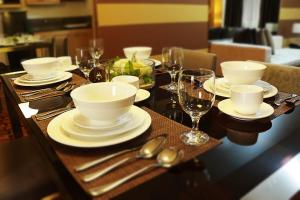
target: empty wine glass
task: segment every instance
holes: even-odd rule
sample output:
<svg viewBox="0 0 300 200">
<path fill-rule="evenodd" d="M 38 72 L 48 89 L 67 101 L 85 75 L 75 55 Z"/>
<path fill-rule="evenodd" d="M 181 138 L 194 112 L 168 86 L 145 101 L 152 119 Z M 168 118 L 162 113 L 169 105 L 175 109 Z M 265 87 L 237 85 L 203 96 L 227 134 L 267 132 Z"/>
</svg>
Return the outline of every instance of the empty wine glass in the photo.
<svg viewBox="0 0 300 200">
<path fill-rule="evenodd" d="M 162 70 L 167 72 L 170 74 L 171 78 L 171 82 L 167 87 L 168 90 L 173 91 L 177 91 L 177 84 L 175 80 L 178 73 L 182 68 L 183 62 L 183 52 L 182 48 L 178 47 L 164 47 L 162 50 Z"/>
<path fill-rule="evenodd" d="M 87 83 L 91 83 L 90 79 L 89 78 L 90 73 L 95 66 L 94 63 L 89 54 L 89 49 L 87 48 L 77 48 L 76 51 L 75 60 L 76 64 L 83 73 L 86 79 L 87 79 Z"/>
<path fill-rule="evenodd" d="M 90 54 L 93 60 L 95 65 L 97 66 L 101 63 L 99 61 L 101 56 L 103 55 L 104 51 L 103 43 L 103 39 L 99 38 L 94 38 L 89 41 L 89 48 Z"/>
<path fill-rule="evenodd" d="M 200 69 L 190 69 L 184 70 L 179 73 L 178 86 L 178 91 L 179 103 L 184 111 L 189 114 L 192 120 L 192 130 L 188 132 L 183 133 L 180 137 L 182 141 L 186 144 L 191 145 L 200 145 L 205 143 L 209 141 L 209 136 L 203 132 L 198 129 L 199 120 L 202 116 L 210 110 L 215 100 L 215 75 L 212 70 L 204 69 L 198 68 Z M 213 92 L 209 92 L 204 89 L 203 85 L 206 80 L 210 80 L 212 84 L 211 87 Z"/>
</svg>

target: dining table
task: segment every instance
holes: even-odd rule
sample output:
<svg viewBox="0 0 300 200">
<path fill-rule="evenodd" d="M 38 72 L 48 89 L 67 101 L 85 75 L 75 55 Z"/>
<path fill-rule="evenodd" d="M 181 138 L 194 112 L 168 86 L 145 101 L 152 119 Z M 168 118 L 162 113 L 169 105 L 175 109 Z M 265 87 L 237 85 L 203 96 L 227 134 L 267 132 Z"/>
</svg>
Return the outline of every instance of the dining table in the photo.
<svg viewBox="0 0 300 200">
<path fill-rule="evenodd" d="M 284 187 L 263 187 L 263 183 L 275 174 L 300 152 L 300 108 L 295 105 L 291 105 L 284 102 L 278 106 L 273 103 L 276 98 L 289 94 L 280 91 L 274 96 L 263 100 L 274 108 L 274 113 L 270 116 L 265 118 L 252 120 L 242 120 L 223 113 L 218 108 L 218 102 L 223 101 L 224 97 L 217 96 L 213 107 L 200 119 L 199 128 L 210 136 L 209 143 L 198 146 L 189 146 L 182 143 L 179 138 L 182 132 L 190 129 L 191 123 L 189 115 L 184 112 L 179 104 L 176 92 L 171 92 L 162 87 L 170 82 L 169 74 L 157 70 L 155 76 L 155 84 L 153 88 L 147 88 L 151 94 L 149 98 L 134 104 L 151 115 L 151 126 L 143 133 L 136 138 L 122 143 L 104 147 L 82 148 L 59 143 L 53 140 L 47 133 L 47 126 L 54 118 L 38 121 L 34 115 L 27 115 L 21 105 L 25 105 L 39 113 L 65 107 L 72 99 L 68 93 L 62 95 L 28 101 L 20 96 L 21 92 L 44 88 L 49 86 L 33 87 L 24 87 L 15 85 L 13 80 L 25 74 L 24 71 L 2 74 L 1 79 L 4 93 L 15 138 L 24 137 L 20 127 L 24 126 L 28 135 L 33 137 L 54 172 L 55 179 L 60 189 L 60 194 L 63 199 L 189 199 L 251 199 L 251 197 L 263 198 L 270 193 L 279 193 L 292 186 L 286 183 Z M 155 163 L 155 159 L 136 161 L 125 166 L 92 183 L 85 183 L 81 180 L 82 174 L 73 170 L 74 166 L 129 147 L 135 147 L 158 135 L 167 135 L 167 141 L 166 146 L 173 146 L 184 150 L 184 156 L 181 163 L 169 169 L 156 169 L 131 180 L 120 187 L 101 196 L 93 197 L 88 192 L 89 188 L 98 186 L 117 179 L 136 171 L 150 163 Z M 71 72 L 73 76 L 68 80 L 79 87 L 85 80 L 79 70 L 77 69 Z M 116 162 L 120 158 L 116 158 L 105 162 L 96 168 L 100 169 Z M 290 198 L 297 194 L 297 188 L 288 194 Z M 278 181 L 285 181 L 289 178 L 288 174 Z M 121 156 L 135 156 L 133 152 Z M 54 88 L 60 83 L 49 85 Z M 260 186 L 267 189 L 259 190 Z"/>
</svg>

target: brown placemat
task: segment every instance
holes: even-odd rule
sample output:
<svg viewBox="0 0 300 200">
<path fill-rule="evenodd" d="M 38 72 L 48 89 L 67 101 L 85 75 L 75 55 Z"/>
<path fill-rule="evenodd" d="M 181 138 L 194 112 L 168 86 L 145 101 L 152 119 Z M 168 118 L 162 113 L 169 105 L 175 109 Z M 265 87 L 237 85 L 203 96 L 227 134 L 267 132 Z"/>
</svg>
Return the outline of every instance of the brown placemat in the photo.
<svg viewBox="0 0 300 200">
<path fill-rule="evenodd" d="M 29 101 L 20 94 L 20 93 L 30 91 L 34 91 L 38 89 L 47 88 L 53 88 L 57 86 L 63 82 L 61 82 L 45 86 L 37 87 L 31 87 L 19 86 L 15 84 L 13 79 L 11 79 L 10 83 L 11 83 L 13 88 L 14 88 L 16 93 L 18 97 L 21 102 L 27 102 Z M 71 74 L 73 74 L 71 79 L 68 80 L 69 82 L 74 84 L 77 86 L 82 85 L 86 80 L 82 77 L 74 73 Z M 60 96 L 64 94 L 55 94 L 57 95 L 53 95 L 39 98 L 40 99 L 51 98 L 56 96 Z"/>
<path fill-rule="evenodd" d="M 292 110 L 295 106 L 299 106 L 300 105 L 300 101 L 299 101 L 293 105 L 289 105 L 285 102 L 284 102 L 279 106 L 274 105 L 274 101 L 278 98 L 283 98 L 290 95 L 290 93 L 280 92 L 278 92 L 275 97 L 272 97 L 264 100 L 265 102 L 269 104 L 274 108 L 274 113 L 269 117 L 272 119 L 273 119 L 279 116 Z M 218 107 L 218 103 L 224 99 L 216 99 L 213 106 Z M 161 85 L 163 86 L 159 86 L 159 88 L 166 90 L 168 90 L 167 87 L 167 85 Z M 172 92 L 171 90 L 170 92 Z"/>
<path fill-rule="evenodd" d="M 143 143 L 149 139 L 163 134 L 167 134 L 167 142 L 165 147 L 172 146 L 184 150 L 185 157 L 183 161 L 187 161 L 219 145 L 221 142 L 213 138 L 210 138 L 209 142 L 201 146 L 189 146 L 185 145 L 180 141 L 179 136 L 182 132 L 190 130 L 190 128 L 169 119 L 147 108 L 143 107 L 150 115 L 152 119 L 151 127 L 143 134 L 134 140 L 121 144 L 110 147 L 104 148 L 89 149 L 69 147 L 59 144 L 51 140 L 55 151 L 59 158 L 69 171 L 82 187 L 82 188 L 86 190 L 93 187 L 102 185 L 118 179 L 127 175 L 151 163 L 155 163 L 155 160 L 139 160 L 129 164 L 109 174 L 90 183 L 83 183 L 81 180 L 82 175 L 101 169 L 114 163 L 128 156 L 134 156 L 136 152 L 129 153 L 101 164 L 92 169 L 79 173 L 74 172 L 74 166 L 109 154 L 121 149 L 123 149 Z M 132 180 L 110 192 L 98 198 L 99 199 L 106 199 L 114 197 L 149 180 L 167 171 L 167 169 L 158 168 L 146 174 Z M 44 121 L 37 121 L 33 118 L 46 136 L 47 134 L 46 129 L 50 120 Z"/>
</svg>

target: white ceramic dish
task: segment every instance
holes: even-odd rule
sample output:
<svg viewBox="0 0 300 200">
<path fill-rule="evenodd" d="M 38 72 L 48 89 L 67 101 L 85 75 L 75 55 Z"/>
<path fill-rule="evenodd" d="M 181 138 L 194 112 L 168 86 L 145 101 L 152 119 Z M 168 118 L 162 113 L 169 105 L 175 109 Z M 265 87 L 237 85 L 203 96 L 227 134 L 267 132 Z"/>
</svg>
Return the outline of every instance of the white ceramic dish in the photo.
<svg viewBox="0 0 300 200">
<path fill-rule="evenodd" d="M 142 89 L 141 89 L 137 90 L 137 91 L 135 99 L 135 103 L 137 103 L 147 99 L 150 97 L 150 92 L 146 90 Z"/>
<path fill-rule="evenodd" d="M 141 126 L 137 127 L 137 128 L 122 134 L 117 137 L 115 137 L 108 139 L 103 139 L 88 141 L 80 140 L 72 138 L 71 138 L 65 134 L 63 130 L 61 129 L 61 125 L 64 123 L 62 114 L 54 118 L 49 124 L 47 128 L 47 131 L 50 138 L 59 143 L 70 146 L 84 148 L 93 148 L 109 146 L 125 142 L 135 138 L 141 135 L 142 134 L 150 127 L 151 123 L 151 118 L 149 114 L 145 111 L 140 108 L 136 108 L 141 110 L 141 115 L 143 115 L 145 119 Z"/>
<path fill-rule="evenodd" d="M 148 59 L 150 57 L 152 50 L 152 48 L 151 47 L 141 46 L 138 46 L 134 47 L 129 47 L 123 48 L 123 50 L 125 57 L 131 60 L 134 54 L 137 60 L 141 60 Z"/>
<path fill-rule="evenodd" d="M 130 120 L 132 120 L 133 114 L 132 112 L 136 109 L 130 109 L 127 114 L 124 115 L 118 119 L 115 123 L 109 124 L 104 124 L 100 122 L 95 120 L 91 120 L 81 115 L 77 109 L 74 109 L 73 119 L 73 123 L 78 126 L 82 128 L 91 129 L 101 130 L 105 130 L 117 128 Z"/>
<path fill-rule="evenodd" d="M 220 111 L 235 118 L 242 120 L 254 120 L 264 118 L 271 116 L 274 112 L 274 111 L 273 107 L 268 104 L 264 103 L 262 103 L 259 109 L 256 114 L 250 115 L 243 115 L 239 113 L 236 112 L 233 107 L 232 103 L 230 99 L 226 99 L 218 103 L 218 107 Z"/>
<path fill-rule="evenodd" d="M 81 140 L 91 140 L 107 138 L 118 137 L 122 134 L 126 132 L 130 131 L 136 128 L 142 124 L 144 122 L 145 118 L 143 114 L 139 109 L 132 108 L 134 114 L 131 120 L 126 123 L 122 125 L 112 129 L 102 130 L 98 130 L 92 129 L 82 128 L 73 123 L 72 119 L 74 114 L 73 110 L 63 113 L 64 119 L 63 117 L 64 122 L 61 126 L 61 127 L 69 137 Z"/>
<path fill-rule="evenodd" d="M 34 83 L 28 83 L 22 82 L 22 79 L 20 82 L 20 77 L 18 77 L 18 78 L 14 80 L 14 82 L 16 85 L 23 86 L 34 87 L 47 85 L 56 83 L 64 81 L 69 79 L 72 78 L 72 73 L 68 72 L 62 72 L 63 76 L 57 79 L 49 81 L 46 81 Z"/>
<path fill-rule="evenodd" d="M 51 74 L 50 72 L 48 76 L 38 78 L 31 75 L 30 74 L 26 74 L 20 77 L 24 80 L 33 81 L 46 81 L 51 79 L 55 79 L 57 77 L 57 73 L 56 72 L 52 72 Z"/>
<path fill-rule="evenodd" d="M 153 61 L 155 66 L 157 66 L 161 65 L 161 61 L 154 59 L 149 58 L 149 60 L 152 60 Z"/>
<path fill-rule="evenodd" d="M 30 80 L 26 79 L 26 76 L 27 74 L 24 75 L 19 77 L 19 81 L 23 83 L 34 83 L 38 84 L 47 82 L 52 81 L 54 81 L 61 78 L 65 76 L 66 75 L 62 72 L 56 72 L 52 74 L 54 75 L 48 78 L 49 79 L 36 80 L 32 79 L 34 80 Z M 25 75 L 25 79 L 24 77 Z"/>
<path fill-rule="evenodd" d="M 218 85 L 216 85 L 216 95 L 223 97 L 230 98 L 230 92 L 228 90 L 224 90 L 223 88 L 218 87 Z M 278 93 L 278 89 L 275 86 L 271 85 L 272 89 L 264 93 L 264 97 L 262 98 L 269 98 L 274 96 Z M 211 87 L 211 80 L 206 80 L 208 81 L 205 81 L 203 85 L 204 89 L 210 92 L 212 92 L 213 91 Z"/>
<path fill-rule="evenodd" d="M 229 91 L 230 89 L 230 84 L 223 78 L 217 78 L 215 84 L 216 82 L 216 87 L 218 87 L 218 89 L 223 89 L 221 90 Z M 272 89 L 272 85 L 264 81 L 260 80 L 257 81 L 252 84 L 263 88 L 264 92 L 270 91 Z"/>
<path fill-rule="evenodd" d="M 225 61 L 227 62 L 223 62 L 220 64 L 223 76 L 230 84 L 252 84 L 256 81 L 261 79 L 266 68 L 266 66 L 265 65 L 253 62 L 245 61 Z"/>
<path fill-rule="evenodd" d="M 63 69 L 61 70 L 68 72 L 66 71 L 71 71 L 76 69 L 79 67 L 76 65 L 70 65 L 66 67 L 61 68 Z"/>
<path fill-rule="evenodd" d="M 129 84 L 117 82 L 101 82 L 99 83 L 93 83 L 79 87 L 73 90 L 70 94 L 74 102 L 75 106 L 79 111 L 84 116 L 93 120 L 107 121 L 107 123 L 111 123 L 117 120 L 121 116 L 128 112 L 131 106 L 133 105 L 136 94 L 137 89 L 133 86 Z"/>
<path fill-rule="evenodd" d="M 57 70 L 56 69 L 59 64 L 57 58 L 51 57 L 44 57 L 40 58 L 35 58 L 23 61 L 21 63 L 26 72 L 31 75 L 35 77 L 39 77 L 41 78 L 46 76 L 47 78 L 47 74 L 48 74 Z"/>
</svg>

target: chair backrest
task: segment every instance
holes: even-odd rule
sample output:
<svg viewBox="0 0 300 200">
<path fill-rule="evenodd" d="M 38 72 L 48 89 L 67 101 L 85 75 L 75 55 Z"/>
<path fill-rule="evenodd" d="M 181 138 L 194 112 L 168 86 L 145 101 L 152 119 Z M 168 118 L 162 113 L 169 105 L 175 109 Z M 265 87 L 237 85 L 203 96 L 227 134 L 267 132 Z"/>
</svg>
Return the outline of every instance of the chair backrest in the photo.
<svg viewBox="0 0 300 200">
<path fill-rule="evenodd" d="M 205 52 L 201 50 L 197 50 L 185 49 L 183 50 L 184 56 L 184 60 L 183 67 L 186 68 L 204 68 L 211 69 L 215 71 L 216 68 L 217 58 L 216 54 L 212 53 Z"/>
<path fill-rule="evenodd" d="M 286 65 L 270 64 L 272 63 L 259 62 L 267 66 L 267 68 L 264 73 L 262 80 L 263 80 L 275 86 L 278 90 L 282 92 L 295 93 L 299 95 L 300 95 L 300 78 L 299 80 L 300 74 L 300 68 L 298 67 L 290 66 Z"/>
<path fill-rule="evenodd" d="M 62 37 L 58 36 L 53 38 L 53 56 L 57 57 L 62 56 L 67 56 L 68 54 L 68 38 L 66 37 Z"/>
</svg>

